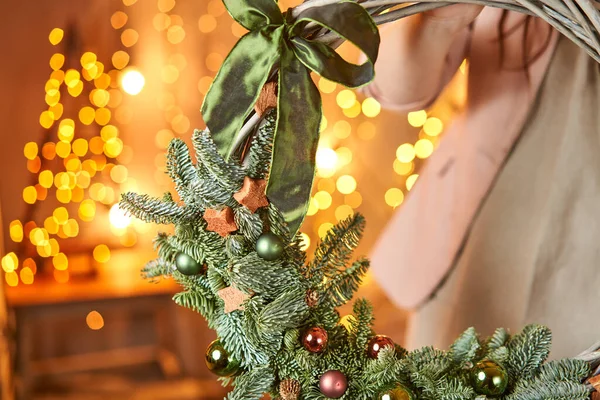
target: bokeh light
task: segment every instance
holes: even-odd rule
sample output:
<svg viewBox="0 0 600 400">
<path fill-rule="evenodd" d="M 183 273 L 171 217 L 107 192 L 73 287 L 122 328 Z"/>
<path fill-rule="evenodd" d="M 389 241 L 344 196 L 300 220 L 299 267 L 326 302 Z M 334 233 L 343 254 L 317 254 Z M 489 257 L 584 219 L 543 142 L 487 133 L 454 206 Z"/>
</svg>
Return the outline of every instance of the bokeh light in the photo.
<svg viewBox="0 0 600 400">
<path fill-rule="evenodd" d="M 140 93 L 143 88 L 145 84 L 145 79 L 141 72 L 135 69 L 131 69 L 124 72 L 121 78 L 121 86 L 125 92 L 131 95 L 136 95 Z"/>
</svg>

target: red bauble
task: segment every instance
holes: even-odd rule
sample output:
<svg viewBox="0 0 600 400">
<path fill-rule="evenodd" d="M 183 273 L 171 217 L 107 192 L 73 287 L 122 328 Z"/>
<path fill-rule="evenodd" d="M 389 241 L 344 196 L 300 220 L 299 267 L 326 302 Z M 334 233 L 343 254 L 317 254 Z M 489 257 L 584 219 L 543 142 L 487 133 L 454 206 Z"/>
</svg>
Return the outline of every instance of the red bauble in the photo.
<svg viewBox="0 0 600 400">
<path fill-rule="evenodd" d="M 348 386 L 347 378 L 341 371 L 335 370 L 330 370 L 322 375 L 319 382 L 319 387 L 321 392 L 326 396 L 330 398 L 336 399 L 342 397 L 346 391 Z"/>
<path fill-rule="evenodd" d="M 371 339 L 368 344 L 367 351 L 368 356 L 373 359 L 377 359 L 379 353 L 384 347 L 389 346 L 393 348 L 395 345 L 392 339 L 384 335 L 377 335 Z"/>
<path fill-rule="evenodd" d="M 322 352 L 326 348 L 328 341 L 328 335 L 326 330 L 320 327 L 312 327 L 307 330 L 302 337 L 302 343 L 305 349 L 312 353 L 318 353 Z"/>
</svg>

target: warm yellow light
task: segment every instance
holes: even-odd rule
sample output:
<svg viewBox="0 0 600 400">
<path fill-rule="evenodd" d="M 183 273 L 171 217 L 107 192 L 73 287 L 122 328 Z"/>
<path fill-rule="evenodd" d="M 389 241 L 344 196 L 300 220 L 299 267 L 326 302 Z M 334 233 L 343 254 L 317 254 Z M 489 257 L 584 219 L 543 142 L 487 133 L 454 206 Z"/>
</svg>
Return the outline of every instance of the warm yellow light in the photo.
<svg viewBox="0 0 600 400">
<path fill-rule="evenodd" d="M 43 145 L 42 150 L 42 155 L 45 159 L 49 160 L 53 160 L 56 156 L 55 145 L 53 142 L 48 142 Z"/>
<path fill-rule="evenodd" d="M 336 152 L 332 149 L 327 147 L 318 147 L 316 154 L 316 164 L 317 168 L 327 170 L 335 169 L 338 161 L 338 156 Z"/>
<path fill-rule="evenodd" d="M 45 171 L 41 171 L 38 177 L 38 181 L 41 186 L 45 188 L 49 188 L 52 187 L 54 181 L 54 177 L 52 171 L 48 170 L 43 170 Z"/>
<path fill-rule="evenodd" d="M 138 1 L 136 0 L 123 0 L 123 4 L 126 6 L 130 6 L 136 3 Z"/>
<path fill-rule="evenodd" d="M 337 84 L 325 78 L 321 77 L 318 82 L 318 86 L 321 92 L 328 94 L 334 92 L 337 86 Z"/>
<path fill-rule="evenodd" d="M 78 215 L 82 221 L 89 222 L 93 220 L 95 216 L 96 210 L 96 204 L 92 199 L 83 200 L 79 206 Z"/>
<path fill-rule="evenodd" d="M 187 133 L 190 127 L 190 122 L 189 120 L 186 116 L 182 115 L 178 115 L 171 120 L 171 125 L 173 129 L 176 133 L 181 134 Z"/>
<path fill-rule="evenodd" d="M 53 216 L 49 216 L 51 217 L 47 217 L 44 221 L 44 227 L 48 232 L 50 234 L 57 234 L 59 230 L 59 225 L 56 220 Z"/>
<path fill-rule="evenodd" d="M 170 26 L 171 22 L 170 18 L 167 14 L 163 13 L 157 13 L 153 18 L 153 25 L 156 30 L 160 32 L 165 30 Z"/>
<path fill-rule="evenodd" d="M 311 241 L 309 236 L 305 233 L 300 233 L 300 238 L 301 242 L 300 249 L 304 251 L 306 251 L 310 246 Z"/>
<path fill-rule="evenodd" d="M 70 88 L 74 88 L 80 81 L 80 74 L 77 70 L 73 69 L 69 69 L 65 74 L 65 81 L 66 85 Z"/>
<path fill-rule="evenodd" d="M 344 120 L 339 120 L 334 124 L 333 129 L 333 133 L 336 137 L 340 139 L 344 139 L 349 137 L 351 133 L 351 127 L 350 123 Z"/>
<path fill-rule="evenodd" d="M 90 52 L 86 52 L 81 56 L 80 61 L 81 64 L 84 69 L 89 69 L 96 65 L 97 59 L 97 57 L 95 53 Z"/>
<path fill-rule="evenodd" d="M 340 221 L 344 220 L 355 213 L 352 207 L 346 204 L 337 207 L 335 211 L 335 216 L 338 221 Z"/>
<path fill-rule="evenodd" d="M 209 76 L 203 76 L 198 82 L 198 89 L 201 94 L 205 95 L 208 91 L 213 80 L 213 78 Z"/>
<path fill-rule="evenodd" d="M 111 208 L 109 214 L 109 218 L 110 222 L 114 227 L 119 229 L 123 229 L 130 225 L 131 221 L 131 217 L 126 214 L 119 206 L 118 204 L 114 204 Z"/>
<path fill-rule="evenodd" d="M 8 286 L 14 287 L 18 285 L 19 281 L 19 279 L 17 273 L 13 271 L 14 272 L 6 273 L 5 275 L 5 279 Z"/>
<path fill-rule="evenodd" d="M 109 123 L 111 119 L 112 115 L 111 111 L 109 109 L 105 108 L 98 108 L 95 113 L 95 121 L 98 125 L 103 126 Z"/>
<path fill-rule="evenodd" d="M 55 269 L 62 271 L 68 269 L 68 259 L 64 253 L 57 253 L 53 258 L 52 262 Z"/>
<path fill-rule="evenodd" d="M 404 200 L 404 195 L 402 191 L 398 188 L 392 188 L 388 190 L 387 190 L 385 194 L 385 200 L 386 204 L 394 208 L 400 205 Z"/>
<path fill-rule="evenodd" d="M 437 118 L 433 117 L 432 118 L 428 118 L 423 126 L 423 129 L 426 134 L 430 136 L 438 136 L 443 130 L 443 124 L 441 120 Z"/>
<path fill-rule="evenodd" d="M 120 50 L 115 52 L 112 56 L 112 63 L 114 67 L 118 69 L 122 69 L 126 67 L 128 65 L 130 58 L 129 54 L 124 51 Z"/>
<path fill-rule="evenodd" d="M 104 153 L 105 153 L 107 157 L 115 158 L 118 157 L 123 149 L 123 143 L 121 139 L 119 138 L 112 138 L 114 139 L 109 139 L 104 145 Z"/>
<path fill-rule="evenodd" d="M 66 224 L 69 218 L 68 210 L 64 207 L 57 207 L 53 212 L 53 216 L 56 220 L 58 224 L 62 225 Z"/>
<path fill-rule="evenodd" d="M 413 162 L 405 163 L 402 162 L 397 159 L 395 159 L 393 164 L 393 168 L 396 173 L 403 176 L 407 175 L 413 172 L 414 168 L 414 164 Z"/>
<path fill-rule="evenodd" d="M 51 91 L 45 95 L 45 101 L 47 105 L 51 107 L 57 105 L 60 100 L 60 92 L 58 91 Z"/>
<path fill-rule="evenodd" d="M 427 119 L 427 113 L 424 109 L 419 111 L 413 112 L 409 112 L 408 115 L 408 121 L 411 126 L 416 127 L 420 127 L 424 125 Z"/>
<path fill-rule="evenodd" d="M 49 239 L 48 233 L 45 229 L 36 227 L 31 230 L 29 234 L 29 238 L 32 244 L 37 245 L 44 245 Z"/>
<path fill-rule="evenodd" d="M 332 227 L 333 227 L 333 224 L 328 222 L 321 224 L 318 228 L 318 234 L 320 238 L 324 238 Z"/>
<path fill-rule="evenodd" d="M 175 0 L 158 0 L 158 2 L 157 6 L 159 11 L 165 13 L 169 12 L 170 11 L 174 8 L 176 3 Z"/>
<path fill-rule="evenodd" d="M 3 257 L 2 258 L 1 262 L 2 268 L 6 273 L 9 273 L 15 271 L 18 267 L 18 258 L 14 252 L 10 252 Z"/>
<path fill-rule="evenodd" d="M 210 71 L 217 72 L 221 66 L 221 65 L 223 61 L 224 60 L 222 55 L 218 53 L 210 53 L 206 58 L 205 62 L 207 67 Z"/>
<path fill-rule="evenodd" d="M 350 108 L 355 105 L 356 101 L 356 94 L 352 91 L 348 89 L 344 89 L 339 92 L 336 97 L 336 101 L 339 107 L 343 108 L 341 109 L 346 109 Z"/>
<path fill-rule="evenodd" d="M 63 114 L 64 108 L 62 104 L 60 103 L 58 103 L 54 105 L 49 107 L 49 111 L 53 114 L 55 121 L 61 118 Z"/>
<path fill-rule="evenodd" d="M 215 30 L 217 26 L 217 22 L 216 18 L 212 15 L 208 14 L 205 14 L 200 17 L 198 22 L 199 30 L 204 33 L 208 33 L 213 31 Z"/>
<path fill-rule="evenodd" d="M 344 201 L 345 203 L 354 209 L 358 208 L 362 203 L 362 195 L 357 191 L 345 196 Z"/>
<path fill-rule="evenodd" d="M 135 30 L 130 28 L 125 30 L 124 30 L 121 35 L 121 40 L 122 44 L 126 47 L 131 47 L 136 44 L 139 38 L 139 33 Z"/>
<path fill-rule="evenodd" d="M 65 59 L 64 55 L 60 53 L 55 53 L 50 59 L 49 64 L 51 68 L 55 71 L 61 69 L 64 64 Z"/>
<path fill-rule="evenodd" d="M 127 179 L 128 175 L 128 171 L 126 167 L 122 165 L 117 165 L 111 169 L 110 174 L 112 180 L 117 183 L 124 183 Z"/>
<path fill-rule="evenodd" d="M 410 191 L 416 182 L 419 176 L 418 174 L 412 174 L 414 175 L 410 175 L 406 180 L 406 184 L 407 190 L 409 190 Z"/>
<path fill-rule="evenodd" d="M 434 148 L 433 144 L 430 140 L 426 139 L 421 139 L 416 142 L 414 146 L 415 154 L 418 158 L 425 159 L 429 157 L 433 152 Z"/>
<path fill-rule="evenodd" d="M 53 113 L 49 111 L 43 111 L 40 115 L 39 121 L 40 125 L 46 129 L 49 129 L 53 124 L 55 120 L 54 117 Z"/>
<path fill-rule="evenodd" d="M 37 143 L 33 142 L 28 142 L 24 147 L 24 156 L 29 160 L 33 160 L 37 157 L 38 153 L 38 147 Z"/>
<path fill-rule="evenodd" d="M 50 32 L 49 36 L 49 40 L 52 45 L 56 45 L 60 43 L 62 40 L 64 36 L 64 31 L 59 28 L 55 28 Z"/>
<path fill-rule="evenodd" d="M 307 211 L 307 215 L 310 216 L 315 215 L 319 210 L 318 204 L 314 198 L 311 198 L 309 204 L 308 210 Z"/>
<path fill-rule="evenodd" d="M 23 191 L 23 192 L 22 196 L 24 201 L 29 204 L 33 204 L 36 202 L 37 198 L 37 192 L 34 186 L 27 186 Z"/>
<path fill-rule="evenodd" d="M 93 251 L 93 256 L 96 261 L 101 263 L 105 263 L 109 261 L 111 256 L 110 251 L 110 250 L 106 245 L 102 244 L 100 244 L 95 247 Z"/>
<path fill-rule="evenodd" d="M 69 156 L 71 149 L 71 144 L 68 142 L 62 141 L 60 141 L 56 143 L 55 150 L 57 155 L 61 158 L 65 158 Z"/>
<path fill-rule="evenodd" d="M 361 111 L 361 106 L 360 102 L 356 101 L 351 107 L 342 109 L 344 115 L 349 118 L 355 118 L 360 115 Z"/>
<path fill-rule="evenodd" d="M 381 111 L 381 106 L 379 102 L 375 99 L 370 97 L 364 100 L 362 104 L 362 111 L 365 116 L 373 118 L 377 116 L 378 116 Z"/>
<path fill-rule="evenodd" d="M 338 162 L 340 166 L 344 166 L 349 164 L 351 163 L 353 158 L 353 154 L 351 150 L 349 148 L 345 147 L 341 147 L 335 150 L 338 156 Z"/>
<path fill-rule="evenodd" d="M 83 82 L 79 80 L 79 81 L 76 82 L 73 87 L 68 87 L 68 91 L 71 96 L 73 97 L 77 97 L 82 93 L 83 89 Z"/>
<path fill-rule="evenodd" d="M 22 241 L 24 235 L 22 223 L 18 220 L 15 220 L 10 223 L 9 228 L 10 237 L 12 241 L 17 243 Z"/>
<path fill-rule="evenodd" d="M 412 144 L 408 143 L 406 143 L 401 145 L 397 148 L 396 155 L 397 159 L 401 162 L 406 163 L 412 162 L 415 157 L 415 150 Z"/>
<path fill-rule="evenodd" d="M 57 240 L 53 238 L 50 238 L 48 242 L 50 246 L 50 255 L 52 256 L 54 256 L 59 253 L 60 247 Z"/>
<path fill-rule="evenodd" d="M 231 26 L 231 31 L 235 38 L 240 38 L 248 32 L 245 28 L 236 22 L 234 21 Z"/>
<path fill-rule="evenodd" d="M 127 14 L 121 11 L 116 11 L 111 17 L 111 24 L 114 29 L 119 29 L 123 27 L 127 22 L 128 18 Z"/>
<path fill-rule="evenodd" d="M 163 82 L 170 84 L 176 82 L 179 77 L 179 70 L 173 65 L 167 65 L 162 68 L 161 75 Z"/>
<path fill-rule="evenodd" d="M 103 89 L 95 89 L 91 94 L 93 104 L 98 107 L 106 107 L 108 104 L 110 100 L 110 95 L 108 91 Z"/>
<path fill-rule="evenodd" d="M 92 330 L 99 330 L 103 328 L 104 326 L 104 321 L 102 315 L 96 311 L 91 311 L 86 317 L 86 323 L 88 327 Z"/>
<path fill-rule="evenodd" d="M 185 31 L 182 26 L 178 25 L 173 25 L 168 28 L 167 33 L 167 40 L 172 44 L 177 44 L 183 41 L 186 35 Z"/>
<path fill-rule="evenodd" d="M 39 156 L 37 157 L 36 157 L 32 160 L 28 160 L 27 163 L 27 170 L 32 173 L 36 173 L 40 170 L 41 166 L 41 160 Z"/>
<path fill-rule="evenodd" d="M 79 118 L 82 123 L 86 125 L 90 125 L 94 120 L 95 116 L 95 112 L 93 108 L 88 106 L 87 106 L 80 108 L 79 114 Z"/>
<path fill-rule="evenodd" d="M 72 119 L 65 119 L 60 122 L 58 132 L 58 136 L 61 141 L 65 141 L 69 142 L 73 139 L 74 135 L 75 123 Z"/>
<path fill-rule="evenodd" d="M 111 80 L 112 80 L 109 74 L 103 73 L 98 77 L 94 79 L 94 84 L 97 89 L 107 90 L 111 84 Z M 109 94 L 109 99 L 110 97 L 110 92 Z"/>
<path fill-rule="evenodd" d="M 332 202 L 332 197 L 328 192 L 324 191 L 318 191 L 314 196 L 314 198 L 319 208 L 319 209 L 323 210 L 327 209 L 331 206 Z"/>
<path fill-rule="evenodd" d="M 31 269 L 27 267 L 25 267 L 20 271 L 19 275 L 22 282 L 27 285 L 32 284 L 34 281 L 34 275 Z"/>
<path fill-rule="evenodd" d="M 42 201 L 46 199 L 47 195 L 47 189 L 38 184 L 36 184 L 35 187 L 37 200 Z"/>
<path fill-rule="evenodd" d="M 360 123 L 356 129 L 356 133 L 357 133 L 359 138 L 363 140 L 370 140 L 374 138 L 376 133 L 377 133 L 377 128 L 374 123 L 373 123 L 369 121 L 365 121 Z"/>
<path fill-rule="evenodd" d="M 79 225 L 77 221 L 73 219 L 69 219 L 65 225 L 63 226 L 63 230 L 67 237 L 76 237 L 79 233 Z"/>
<path fill-rule="evenodd" d="M 143 88 L 145 84 L 145 79 L 141 72 L 134 69 L 131 69 L 124 72 L 121 78 L 121 86 L 125 92 L 131 95 L 136 95 L 140 93 Z"/>
<path fill-rule="evenodd" d="M 339 177 L 336 183 L 336 186 L 339 192 L 343 194 L 349 194 L 355 191 L 357 186 L 357 184 L 355 178 L 349 175 L 344 175 Z"/>
</svg>

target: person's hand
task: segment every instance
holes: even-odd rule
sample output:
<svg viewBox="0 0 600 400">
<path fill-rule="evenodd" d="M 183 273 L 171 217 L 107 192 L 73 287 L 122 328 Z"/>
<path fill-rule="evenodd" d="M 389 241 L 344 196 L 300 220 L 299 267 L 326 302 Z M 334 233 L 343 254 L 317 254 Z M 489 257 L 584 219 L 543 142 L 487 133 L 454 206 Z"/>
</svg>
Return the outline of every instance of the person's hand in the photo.
<svg viewBox="0 0 600 400">
<path fill-rule="evenodd" d="M 459 29 L 467 26 L 472 23 L 485 7 L 483 6 L 472 4 L 456 4 L 435 9 L 423 13 L 424 18 L 428 21 L 439 23 L 455 27 Z"/>
</svg>

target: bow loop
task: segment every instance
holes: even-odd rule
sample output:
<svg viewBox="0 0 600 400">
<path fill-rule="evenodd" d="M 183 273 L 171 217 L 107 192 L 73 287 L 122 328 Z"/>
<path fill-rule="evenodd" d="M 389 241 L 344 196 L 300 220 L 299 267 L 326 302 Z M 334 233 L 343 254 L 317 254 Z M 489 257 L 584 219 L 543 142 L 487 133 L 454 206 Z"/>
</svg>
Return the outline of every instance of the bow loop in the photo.
<svg viewBox="0 0 600 400">
<path fill-rule="evenodd" d="M 245 28 L 251 31 L 257 30 L 269 25 L 282 25 L 284 21 L 281 13 L 277 4 L 274 0 L 222 0 L 230 15 Z"/>
</svg>

